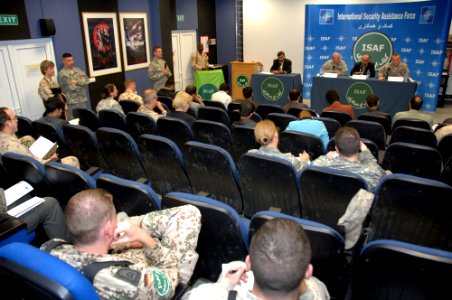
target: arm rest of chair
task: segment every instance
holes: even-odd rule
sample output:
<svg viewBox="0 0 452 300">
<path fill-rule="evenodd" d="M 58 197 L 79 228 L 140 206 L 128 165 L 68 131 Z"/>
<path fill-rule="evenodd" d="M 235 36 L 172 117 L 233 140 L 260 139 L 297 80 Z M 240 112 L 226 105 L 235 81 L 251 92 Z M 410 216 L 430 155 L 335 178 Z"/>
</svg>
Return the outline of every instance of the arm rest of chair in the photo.
<svg viewBox="0 0 452 300">
<path fill-rule="evenodd" d="M 90 167 L 87 171 L 86 169 L 86 173 L 92 177 L 96 177 L 101 171 L 102 170 L 98 167 Z"/>
<path fill-rule="evenodd" d="M 149 184 L 150 180 L 149 182 L 149 179 L 145 178 L 140 178 L 136 180 L 136 182 L 144 184 L 147 184 L 145 185 Z"/>
<path fill-rule="evenodd" d="M 282 208 L 275 207 L 271 207 L 267 210 L 274 212 L 282 213 L 280 212 L 282 212 Z"/>
<path fill-rule="evenodd" d="M 26 228 L 26 224 L 17 218 L 11 216 L 6 213 L 0 215 L 0 241 L 5 239 L 13 235 L 23 229 Z"/>
</svg>

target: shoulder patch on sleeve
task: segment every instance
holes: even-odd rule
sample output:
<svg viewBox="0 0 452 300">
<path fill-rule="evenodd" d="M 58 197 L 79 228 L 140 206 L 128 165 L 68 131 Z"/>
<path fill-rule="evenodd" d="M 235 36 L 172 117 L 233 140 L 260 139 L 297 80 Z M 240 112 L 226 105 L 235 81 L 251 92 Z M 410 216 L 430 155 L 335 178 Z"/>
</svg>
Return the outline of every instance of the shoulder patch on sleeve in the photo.
<svg viewBox="0 0 452 300">
<path fill-rule="evenodd" d="M 125 267 L 119 269 L 114 276 L 117 278 L 127 282 L 133 285 L 138 286 L 141 276 L 141 272 Z"/>
<path fill-rule="evenodd" d="M 170 285 L 169 280 L 166 275 L 166 274 L 156 268 L 152 268 L 152 274 L 154 282 L 154 286 L 159 296 L 164 296 L 168 294 Z"/>
</svg>

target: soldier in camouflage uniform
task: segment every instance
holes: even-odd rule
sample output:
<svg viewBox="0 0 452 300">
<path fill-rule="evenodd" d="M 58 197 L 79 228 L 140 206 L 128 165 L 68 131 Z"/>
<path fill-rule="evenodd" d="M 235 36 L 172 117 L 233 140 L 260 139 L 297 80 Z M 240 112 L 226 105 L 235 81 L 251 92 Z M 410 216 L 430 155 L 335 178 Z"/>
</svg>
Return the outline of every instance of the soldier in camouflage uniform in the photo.
<svg viewBox="0 0 452 300">
<path fill-rule="evenodd" d="M 101 189 L 89 189 L 81 192 L 72 197 L 67 204 L 65 211 L 67 230 L 75 245 L 65 244 L 54 244 L 55 240 L 50 241 L 43 245 L 42 249 L 51 250 L 51 254 L 56 256 L 80 270 L 94 262 L 112 262 L 110 266 L 101 269 L 94 277 L 93 284 L 102 299 L 171 299 L 179 282 L 187 283 L 191 276 L 197 261 L 198 256 L 195 250 L 200 229 L 200 222 L 201 216 L 198 209 L 190 205 L 152 212 L 145 215 L 128 218 L 117 223 L 117 219 L 111 194 Z M 109 248 L 113 248 L 113 253 L 109 254 Z M 125 261 L 122 265 L 116 261 Z"/>
<path fill-rule="evenodd" d="M 161 117 L 167 115 L 167 112 L 163 106 L 158 100 L 158 98 L 155 90 L 153 89 L 146 89 L 144 92 L 144 103 L 143 105 L 139 107 L 138 112 L 144 113 L 148 115 L 156 121 Z M 162 113 L 160 114 L 153 110 L 157 107 Z"/>
<path fill-rule="evenodd" d="M 46 60 L 45 60 L 41 62 L 40 67 L 41 72 L 44 76 L 39 83 L 39 85 L 38 92 L 43 101 L 46 101 L 49 97 L 53 97 L 55 96 L 52 90 L 52 89 L 59 88 L 58 84 L 53 80 L 53 78 L 55 70 L 55 65 L 52 61 Z"/>
<path fill-rule="evenodd" d="M 347 75 L 348 71 L 348 68 L 346 64 L 342 59 L 341 56 L 337 51 L 332 54 L 332 58 L 325 63 L 324 64 L 321 69 L 321 73 L 336 73 L 339 75 Z"/>
<path fill-rule="evenodd" d="M 66 98 L 67 106 L 68 104 L 67 119 L 70 120 L 74 119 L 72 111 L 75 108 L 87 108 L 87 87 L 89 83 L 89 79 L 84 71 L 74 66 L 74 60 L 72 54 L 68 53 L 64 53 L 62 57 L 63 59 L 64 68 L 58 73 L 58 82 Z"/>
<path fill-rule="evenodd" d="M 312 161 L 312 165 L 329 167 L 334 169 L 350 171 L 363 177 L 368 183 L 372 191 L 376 186 L 381 177 L 387 173 L 378 165 L 378 162 L 368 149 L 364 143 L 360 142 L 360 138 L 356 129 L 349 127 L 343 127 L 335 133 L 336 152 L 333 151 Z"/>
<path fill-rule="evenodd" d="M 153 48 L 154 57 L 150 62 L 148 70 L 148 75 L 150 79 L 153 84 L 153 88 L 158 92 L 162 88 L 164 87 L 168 77 L 170 77 L 172 74 L 165 60 L 162 59 L 162 48 L 157 46 Z"/>
<path fill-rule="evenodd" d="M 408 67 L 407 64 L 401 62 L 400 59 L 400 54 L 393 53 L 391 62 L 386 64 L 383 68 L 380 69 L 378 76 L 380 80 L 382 80 L 389 76 L 403 77 L 406 78 L 410 77 L 410 72 Z"/>
<path fill-rule="evenodd" d="M 127 79 L 124 83 L 125 88 L 125 92 L 120 95 L 118 99 L 119 102 L 123 100 L 131 100 L 136 102 L 140 105 L 143 105 L 143 100 L 141 96 L 137 94 L 136 87 L 137 89 L 136 83 L 135 81 L 131 79 Z"/>
<path fill-rule="evenodd" d="M 104 86 L 104 91 L 102 94 L 102 100 L 99 101 L 96 107 L 96 111 L 98 112 L 104 109 L 110 109 L 115 110 L 123 114 L 124 114 L 124 112 L 120 104 L 114 98 L 118 96 L 118 91 L 115 85 L 111 83 L 109 83 Z"/>
</svg>

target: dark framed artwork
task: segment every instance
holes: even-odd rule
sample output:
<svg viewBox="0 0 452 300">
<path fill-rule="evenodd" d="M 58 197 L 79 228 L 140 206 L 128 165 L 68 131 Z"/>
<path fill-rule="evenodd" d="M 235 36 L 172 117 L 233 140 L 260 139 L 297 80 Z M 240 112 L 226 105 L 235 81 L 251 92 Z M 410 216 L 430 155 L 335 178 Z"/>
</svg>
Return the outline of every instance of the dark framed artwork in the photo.
<svg viewBox="0 0 452 300">
<path fill-rule="evenodd" d="M 120 26 L 122 41 L 122 46 L 124 65 L 126 71 L 142 68 L 147 68 L 150 62 L 149 39 L 147 17 L 147 13 L 120 13 Z"/>
</svg>

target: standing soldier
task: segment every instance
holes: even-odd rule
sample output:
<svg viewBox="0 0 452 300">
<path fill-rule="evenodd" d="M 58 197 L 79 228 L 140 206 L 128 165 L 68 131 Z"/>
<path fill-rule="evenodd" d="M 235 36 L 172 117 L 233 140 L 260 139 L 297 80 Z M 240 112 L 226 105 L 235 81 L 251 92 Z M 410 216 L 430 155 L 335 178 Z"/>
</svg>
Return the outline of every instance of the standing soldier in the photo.
<svg viewBox="0 0 452 300">
<path fill-rule="evenodd" d="M 167 79 L 169 77 L 173 74 L 170 72 L 168 65 L 164 59 L 162 59 L 162 48 L 158 46 L 153 48 L 153 52 L 154 58 L 151 60 L 148 71 L 148 75 L 150 79 L 153 84 L 153 88 L 158 92 L 164 86 Z"/>
<path fill-rule="evenodd" d="M 87 108 L 87 85 L 89 84 L 89 80 L 85 72 L 78 68 L 74 66 L 74 60 L 72 54 L 68 53 L 64 53 L 62 56 L 64 67 L 58 74 L 58 82 L 61 88 L 63 93 L 65 94 L 68 108 L 67 115 L 68 120 L 74 119 L 72 110 L 75 108 Z"/>
</svg>

